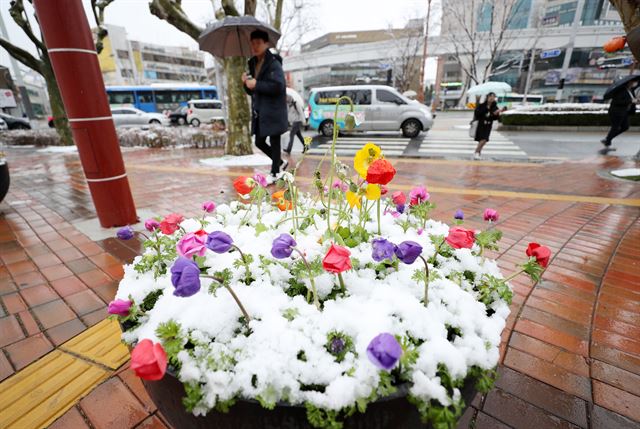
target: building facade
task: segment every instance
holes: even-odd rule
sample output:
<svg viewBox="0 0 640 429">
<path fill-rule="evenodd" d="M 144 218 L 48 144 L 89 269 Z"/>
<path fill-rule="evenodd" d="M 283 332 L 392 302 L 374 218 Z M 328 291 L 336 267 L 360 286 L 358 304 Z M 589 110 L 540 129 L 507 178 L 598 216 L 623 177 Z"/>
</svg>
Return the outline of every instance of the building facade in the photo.
<svg viewBox="0 0 640 429">
<path fill-rule="evenodd" d="M 573 30 L 573 24 L 579 0 L 517 0 L 505 34 L 504 50 L 496 58 L 487 80 L 503 81 L 509 83 L 516 93 L 541 94 L 548 101 L 554 101 L 559 84 L 565 55 Z M 563 101 L 580 102 L 600 101 L 606 88 L 618 77 L 628 74 L 633 63 L 630 51 L 626 50 L 612 54 L 606 54 L 601 46 L 612 37 L 624 34 L 618 13 L 607 0 L 584 0 L 582 15 L 577 31 L 573 51 L 564 83 Z M 452 32 L 459 31 L 453 23 L 447 23 L 447 14 L 443 21 L 443 33 L 436 54 L 442 57 L 440 74 L 441 78 L 441 97 L 448 106 L 457 103 L 465 87 L 472 84 L 460 64 L 460 57 L 470 53 L 457 51 L 449 40 Z M 483 1 L 477 8 L 474 17 L 479 31 L 492 31 L 487 24 L 488 13 L 485 8 L 493 2 Z M 488 61 L 487 53 L 481 52 L 477 61 L 478 68 L 484 67 Z M 460 0 L 446 0 L 458 4 Z"/>
<path fill-rule="evenodd" d="M 158 82 L 188 82 L 207 83 L 208 80 L 204 62 L 204 56 L 202 52 L 183 47 L 174 47 L 129 40 L 126 31 L 123 27 L 111 25 L 105 25 L 109 35 L 103 40 L 103 49 L 99 56 L 99 61 L 104 80 L 106 85 L 124 85 L 147 84 Z"/>
</svg>

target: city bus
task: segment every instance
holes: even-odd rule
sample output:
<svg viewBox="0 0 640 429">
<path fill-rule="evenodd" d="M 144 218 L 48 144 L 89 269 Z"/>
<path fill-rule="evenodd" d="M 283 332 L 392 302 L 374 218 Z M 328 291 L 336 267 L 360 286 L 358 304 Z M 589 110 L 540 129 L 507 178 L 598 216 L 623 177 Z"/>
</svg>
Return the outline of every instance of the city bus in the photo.
<svg viewBox="0 0 640 429">
<path fill-rule="evenodd" d="M 146 112 L 156 112 L 161 113 L 165 111 L 173 111 L 182 106 L 186 106 L 189 100 L 198 99 L 218 99 L 218 92 L 216 86 L 195 85 L 183 84 L 152 84 L 143 86 L 107 86 L 106 90 L 110 105 L 131 105 Z"/>
</svg>

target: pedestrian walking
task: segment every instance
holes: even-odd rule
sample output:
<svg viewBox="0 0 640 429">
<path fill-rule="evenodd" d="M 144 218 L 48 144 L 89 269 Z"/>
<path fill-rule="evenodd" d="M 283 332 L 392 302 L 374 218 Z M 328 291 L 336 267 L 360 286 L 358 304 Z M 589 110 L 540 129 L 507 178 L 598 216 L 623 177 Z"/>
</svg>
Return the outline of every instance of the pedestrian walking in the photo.
<svg viewBox="0 0 640 429">
<path fill-rule="evenodd" d="M 255 144 L 261 150 L 272 160 L 271 173 L 267 178 L 269 183 L 274 183 L 280 173 L 286 169 L 288 162 L 281 159 L 281 136 L 288 128 L 286 97 L 286 83 L 280 57 L 270 52 L 268 48 L 269 36 L 267 32 L 260 30 L 255 30 L 250 35 L 251 49 L 254 56 L 250 58 L 248 64 L 249 74 L 243 73 L 242 78 L 245 90 L 252 98 L 252 133 L 255 137 Z M 269 145 L 265 142 L 269 137 Z"/>
<path fill-rule="evenodd" d="M 306 147 L 304 144 L 304 139 L 301 130 L 305 119 L 303 107 L 301 101 L 301 99 L 288 92 L 287 95 L 288 120 L 291 125 L 288 147 L 283 151 L 290 155 L 292 149 L 294 140 L 296 136 L 298 137 L 303 146 L 303 153 L 306 152 Z"/>
<path fill-rule="evenodd" d="M 477 126 L 474 140 L 478 142 L 478 144 L 475 150 L 473 159 L 477 160 L 481 159 L 481 152 L 483 148 L 489 140 L 490 135 L 492 128 L 493 121 L 498 119 L 501 112 L 506 109 L 499 109 L 496 100 L 496 94 L 492 92 L 487 94 L 484 102 L 477 105 L 474 111 L 474 121 L 477 121 Z"/>
<path fill-rule="evenodd" d="M 638 80 L 628 82 L 623 88 L 621 88 L 614 93 L 608 109 L 608 113 L 611 123 L 611 127 L 607 135 L 601 142 L 605 147 L 599 152 L 605 154 L 616 149 L 611 147 L 613 139 L 629 129 L 629 115 L 635 113 L 636 108 L 635 103 L 635 90 L 638 85 Z"/>
</svg>

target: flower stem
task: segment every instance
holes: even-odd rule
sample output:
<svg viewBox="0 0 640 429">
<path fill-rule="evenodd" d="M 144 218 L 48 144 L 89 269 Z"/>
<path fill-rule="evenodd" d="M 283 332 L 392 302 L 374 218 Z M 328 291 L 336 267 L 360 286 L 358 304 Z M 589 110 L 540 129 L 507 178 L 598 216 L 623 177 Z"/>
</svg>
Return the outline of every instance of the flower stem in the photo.
<svg viewBox="0 0 640 429">
<path fill-rule="evenodd" d="M 377 201 L 377 215 L 378 231 L 378 235 L 381 235 L 381 203 L 379 198 Z"/>
<path fill-rule="evenodd" d="M 346 287 L 342 276 L 341 273 L 337 273 L 338 278 L 342 294 L 343 292 L 343 295 L 346 291 Z"/>
<path fill-rule="evenodd" d="M 521 270 L 513 274 L 505 279 L 504 280 L 505 284 L 506 283 L 510 281 L 525 271 L 524 269 Z"/>
<path fill-rule="evenodd" d="M 250 316 L 237 296 L 231 287 L 227 285 L 224 281 L 214 276 L 204 275 L 202 277 L 210 278 L 216 281 L 226 288 L 232 296 L 236 303 L 240 309 L 245 319 L 245 323 L 248 327 L 248 325 L 251 320 Z"/>
<path fill-rule="evenodd" d="M 240 249 L 240 248 L 235 245 L 231 246 L 240 253 L 242 261 L 245 266 L 245 282 L 248 286 L 251 282 L 251 274 L 248 262 L 245 255 Z"/>
<path fill-rule="evenodd" d="M 428 304 L 428 292 L 429 272 L 428 263 L 424 257 L 420 255 L 421 256 L 419 256 L 422 260 L 425 266 L 425 279 L 424 300 L 424 304 L 426 308 Z"/>
<path fill-rule="evenodd" d="M 298 248 L 294 247 L 293 246 L 293 250 L 294 250 L 299 254 L 305 265 L 308 271 L 309 275 L 310 282 L 312 287 L 314 304 L 319 311 L 320 309 L 320 305 L 318 297 L 317 291 L 314 280 L 312 271 L 310 266 L 304 255 Z"/>
</svg>

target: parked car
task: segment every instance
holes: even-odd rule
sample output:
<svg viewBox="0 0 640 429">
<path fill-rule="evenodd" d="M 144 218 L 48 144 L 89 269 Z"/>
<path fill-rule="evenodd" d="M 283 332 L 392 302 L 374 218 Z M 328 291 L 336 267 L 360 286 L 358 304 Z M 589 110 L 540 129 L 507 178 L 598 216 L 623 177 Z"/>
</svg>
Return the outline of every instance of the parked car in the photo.
<svg viewBox="0 0 640 429">
<path fill-rule="evenodd" d="M 170 113 L 168 115 L 171 125 L 183 125 L 187 124 L 187 114 L 189 107 L 187 106 L 182 106 Z"/>
<path fill-rule="evenodd" d="M 433 119 L 430 109 L 417 101 L 406 98 L 392 87 L 379 85 L 354 85 L 317 88 L 311 90 L 309 101 L 310 113 L 309 127 L 317 130 L 325 136 L 330 137 L 333 133 L 333 117 L 337 100 L 342 96 L 349 96 L 354 103 L 354 112 L 359 123 L 355 131 L 390 131 L 401 130 L 403 135 L 410 138 L 416 137 L 421 131 L 427 131 L 433 126 Z M 340 128 L 344 128 L 344 120 L 339 117 L 338 124 Z M 343 119 L 347 109 L 343 107 L 340 114 Z"/>
<path fill-rule="evenodd" d="M 187 123 L 191 124 L 192 126 L 197 127 L 202 123 L 208 123 L 216 119 L 224 120 L 224 114 L 222 108 L 222 102 L 218 100 L 191 100 L 188 102 L 187 119 Z"/>
<path fill-rule="evenodd" d="M 113 119 L 116 126 L 131 127 L 154 125 L 169 125 L 170 121 L 165 115 L 159 113 L 147 112 L 131 107 L 112 107 L 111 110 Z"/>
<path fill-rule="evenodd" d="M 24 118 L 15 117 L 4 113 L 0 113 L 0 118 L 4 120 L 7 125 L 9 130 L 24 129 L 32 129 L 31 125 L 28 119 Z"/>
<path fill-rule="evenodd" d="M 7 130 L 8 128 L 7 123 L 2 119 L 0 119 L 0 130 Z"/>
</svg>

